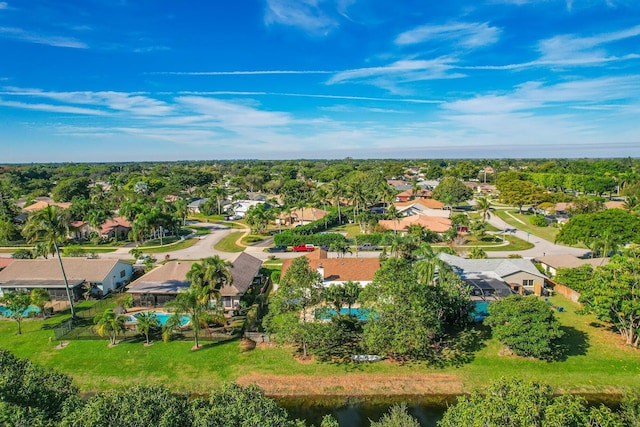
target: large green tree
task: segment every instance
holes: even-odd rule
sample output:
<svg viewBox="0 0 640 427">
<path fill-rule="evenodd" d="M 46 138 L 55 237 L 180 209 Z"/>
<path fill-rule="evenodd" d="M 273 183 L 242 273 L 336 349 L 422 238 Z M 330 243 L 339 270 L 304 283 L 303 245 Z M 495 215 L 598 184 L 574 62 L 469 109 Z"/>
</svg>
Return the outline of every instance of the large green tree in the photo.
<svg viewBox="0 0 640 427">
<path fill-rule="evenodd" d="M 460 396 L 455 405 L 448 408 L 443 417 L 438 423 L 438 427 L 603 427 L 632 427 L 637 424 L 627 423 L 626 408 L 618 414 L 603 405 L 590 407 L 583 397 L 575 395 L 554 395 L 550 386 L 543 384 L 516 379 L 502 379 L 494 382 L 483 390 L 475 390 L 469 395 Z"/>
<path fill-rule="evenodd" d="M 612 258 L 610 263 L 596 269 L 595 273 L 581 292 L 580 301 L 584 305 L 586 310 L 595 314 L 599 319 L 611 323 L 625 339 L 626 344 L 636 347 L 640 347 L 640 258 L 623 256 L 617 256 Z"/>
<path fill-rule="evenodd" d="M 267 330 L 278 334 L 278 338 L 283 341 L 292 341 L 301 345 L 304 357 L 308 356 L 308 323 L 312 318 L 311 308 L 319 303 L 322 298 L 322 279 L 318 271 L 311 269 L 308 258 L 304 257 L 299 257 L 294 259 L 282 278 L 277 290 L 270 300 L 270 310 L 264 321 Z"/>
<path fill-rule="evenodd" d="M 466 186 L 462 181 L 455 177 L 451 176 L 443 177 L 433 191 L 432 197 L 450 207 L 464 202 L 470 199 L 473 194 L 473 190 Z"/>
<path fill-rule="evenodd" d="M 390 258 L 384 262 L 376 274 L 372 283 L 363 290 L 360 296 L 361 305 L 374 313 L 364 326 L 363 335 L 364 347 L 373 354 L 387 356 L 400 360 L 411 360 L 428 359 L 434 356 L 435 344 L 445 337 L 446 327 L 457 321 L 458 316 L 469 317 L 465 309 L 459 310 L 460 299 L 450 298 L 443 286 L 434 286 L 418 280 L 418 276 L 410 261 L 400 258 Z M 466 297 L 464 304 L 469 301 Z"/>
<path fill-rule="evenodd" d="M 75 317 L 75 311 L 72 294 L 68 282 L 60 254 L 59 244 L 65 240 L 69 232 L 69 219 L 65 212 L 60 210 L 55 206 L 50 205 L 30 215 L 23 229 L 23 235 L 29 243 L 41 242 L 45 245 L 47 253 L 51 253 L 56 255 L 58 259 L 70 307 L 72 317 Z"/>
<path fill-rule="evenodd" d="M 582 243 L 589 247 L 599 246 L 603 246 L 603 252 L 607 252 L 611 249 L 622 246 L 628 243 L 640 243 L 640 217 L 636 215 L 626 212 L 620 209 L 609 209 L 599 212 L 581 214 L 574 216 L 562 228 L 556 237 L 555 241 L 571 245 Z"/>
<path fill-rule="evenodd" d="M 557 340 L 563 336 L 559 322 L 555 317 L 552 309 L 546 302 L 535 296 L 524 297 L 520 295 L 512 295 L 489 304 L 488 310 L 489 316 L 485 319 L 484 323 L 492 328 L 492 335 L 515 353 L 521 356 L 532 357 L 543 359 L 550 359 L 557 355 Z"/>
</svg>

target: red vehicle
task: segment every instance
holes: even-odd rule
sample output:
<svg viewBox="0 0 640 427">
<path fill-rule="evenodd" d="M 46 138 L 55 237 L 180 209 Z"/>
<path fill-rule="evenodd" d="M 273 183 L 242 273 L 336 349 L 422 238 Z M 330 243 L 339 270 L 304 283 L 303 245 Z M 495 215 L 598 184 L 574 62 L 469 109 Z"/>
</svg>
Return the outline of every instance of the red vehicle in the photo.
<svg viewBox="0 0 640 427">
<path fill-rule="evenodd" d="M 297 245 L 292 247 L 292 250 L 295 252 L 311 252 L 315 250 L 315 249 L 314 245 L 310 244 L 300 244 L 302 245 Z"/>
</svg>

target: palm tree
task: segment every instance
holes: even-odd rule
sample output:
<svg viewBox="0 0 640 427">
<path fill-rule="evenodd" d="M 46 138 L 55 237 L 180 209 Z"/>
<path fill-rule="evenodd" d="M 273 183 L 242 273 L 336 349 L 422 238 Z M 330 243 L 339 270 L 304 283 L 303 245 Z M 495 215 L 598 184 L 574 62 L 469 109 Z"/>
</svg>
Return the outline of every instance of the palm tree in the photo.
<svg viewBox="0 0 640 427">
<path fill-rule="evenodd" d="M 137 331 L 145 336 L 146 345 L 150 345 L 149 336 L 149 332 L 153 329 L 158 328 L 160 325 L 159 319 L 157 317 L 154 313 L 147 312 L 143 312 L 137 315 L 137 322 L 136 327 Z"/>
<path fill-rule="evenodd" d="M 362 289 L 358 283 L 348 280 L 344 285 L 344 295 L 343 293 L 344 302 L 348 305 L 349 313 L 350 315 L 352 306 L 357 300 L 359 296 Z"/>
<path fill-rule="evenodd" d="M 333 200 L 338 209 L 338 220 L 339 224 L 342 224 L 341 217 L 341 198 L 345 195 L 345 190 L 341 182 L 337 180 L 328 183 L 327 196 Z"/>
<path fill-rule="evenodd" d="M 116 345 L 118 333 L 124 331 L 125 327 L 125 316 L 116 314 L 113 309 L 106 309 L 102 315 L 98 315 L 94 318 L 94 322 L 96 325 L 97 331 L 100 336 L 109 336 L 111 346 Z"/>
<path fill-rule="evenodd" d="M 174 332 L 180 332 L 181 326 L 180 315 L 177 313 L 172 316 L 170 316 L 162 327 L 162 338 L 165 343 L 168 342 Z"/>
<path fill-rule="evenodd" d="M 166 307 L 170 310 L 178 314 L 182 314 L 189 315 L 191 319 L 190 324 L 194 334 L 194 339 L 195 343 L 193 349 L 197 350 L 199 347 L 198 335 L 201 327 L 200 322 L 205 309 L 205 305 L 202 300 L 202 295 L 201 290 L 196 287 L 191 287 L 184 291 L 179 293 L 174 300 L 167 303 Z"/>
<path fill-rule="evenodd" d="M 56 206 L 50 205 L 30 215 L 23 230 L 23 235 L 29 243 L 42 242 L 47 246 L 47 253 L 55 254 L 58 258 L 70 307 L 72 318 L 75 318 L 75 310 L 73 304 L 73 299 L 61 258 L 58 243 L 65 239 L 69 232 L 69 221 L 63 210 L 59 211 Z"/>
<path fill-rule="evenodd" d="M 476 208 L 477 210 L 480 214 L 483 221 L 484 222 L 490 218 L 491 216 L 491 202 L 485 197 L 481 197 L 477 199 Z"/>
<path fill-rule="evenodd" d="M 30 298 L 30 303 L 35 306 L 37 306 L 40 310 L 40 314 L 44 315 L 44 311 L 46 303 L 52 301 L 49 293 L 46 289 L 42 288 L 35 288 L 31 291 Z"/>
<path fill-rule="evenodd" d="M 227 285 L 231 285 L 233 281 L 233 277 L 230 270 L 233 266 L 231 262 L 221 259 L 217 254 L 213 257 L 204 258 L 201 263 L 194 263 L 187 274 L 187 279 L 191 282 L 191 286 L 197 289 L 200 293 L 202 302 L 208 307 L 213 295 L 218 302 L 219 300 L 218 295 L 221 288 Z"/>
<path fill-rule="evenodd" d="M 220 186 L 216 186 L 211 190 L 211 194 L 214 199 L 216 200 L 217 207 L 217 211 L 218 215 L 220 215 L 222 211 L 222 202 L 224 201 L 228 194 L 228 192 L 226 188 Z"/>
<path fill-rule="evenodd" d="M 388 209 L 385 215 L 387 219 L 393 220 L 394 224 L 394 234 L 397 234 L 398 222 L 398 221 L 402 216 L 402 215 L 397 209 L 394 205 L 393 205 L 388 208 Z"/>
<path fill-rule="evenodd" d="M 339 257 L 344 258 L 344 257 L 347 252 L 351 254 L 352 252 L 351 248 L 345 240 L 336 240 L 335 242 L 331 243 L 329 247 L 330 251 L 337 252 L 339 255 Z"/>
<path fill-rule="evenodd" d="M 473 259 L 486 259 L 487 255 L 486 251 L 481 248 L 477 247 L 474 247 L 470 250 L 468 258 Z"/>
<path fill-rule="evenodd" d="M 186 225 L 186 220 L 188 213 L 188 204 L 187 200 L 181 198 L 181 199 L 176 200 L 175 203 L 176 214 L 180 220 L 182 224 L 182 226 Z"/>
</svg>

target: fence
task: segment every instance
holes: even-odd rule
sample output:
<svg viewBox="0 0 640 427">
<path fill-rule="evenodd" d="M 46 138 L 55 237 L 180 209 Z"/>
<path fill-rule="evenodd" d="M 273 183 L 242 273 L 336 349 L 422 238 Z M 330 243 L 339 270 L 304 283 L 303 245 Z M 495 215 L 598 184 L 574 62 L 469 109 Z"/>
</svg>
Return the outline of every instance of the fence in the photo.
<svg viewBox="0 0 640 427">
<path fill-rule="evenodd" d="M 566 298 L 576 303 L 579 303 L 580 293 L 566 286 L 556 282 L 550 279 L 546 279 L 552 286 L 554 292 L 565 297 Z"/>
</svg>

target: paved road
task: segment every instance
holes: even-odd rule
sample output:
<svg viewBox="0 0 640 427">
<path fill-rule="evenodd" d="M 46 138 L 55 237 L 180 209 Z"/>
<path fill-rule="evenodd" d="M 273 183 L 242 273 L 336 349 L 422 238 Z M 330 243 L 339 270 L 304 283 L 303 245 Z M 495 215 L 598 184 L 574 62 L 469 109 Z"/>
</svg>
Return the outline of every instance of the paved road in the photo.
<svg viewBox="0 0 640 427">
<path fill-rule="evenodd" d="M 523 240 L 532 242 L 536 247 L 522 251 L 488 251 L 488 255 L 495 258 L 506 257 L 515 253 L 527 258 L 537 257 L 547 255 L 554 255 L 571 254 L 577 256 L 581 256 L 587 253 L 586 249 L 573 248 L 555 244 L 533 235 L 528 236 L 526 232 L 514 228 L 493 214 L 487 222 L 501 230 L 513 230 L 505 236 L 513 235 Z M 234 261 L 240 254 L 223 252 L 214 249 L 214 245 L 231 232 L 236 230 L 220 224 L 204 223 L 192 223 L 192 225 L 209 228 L 211 233 L 200 237 L 194 245 L 185 249 L 156 254 L 157 259 L 161 259 L 168 253 L 172 259 L 197 260 L 215 255 L 217 255 L 226 260 Z M 271 254 L 282 259 L 293 258 L 306 254 L 293 252 L 269 254 L 263 250 L 272 244 L 272 239 L 258 245 L 245 248 L 245 252 L 265 261 Z M 129 253 L 130 247 L 119 248 L 116 252 L 100 254 L 100 258 L 132 259 Z M 379 256 L 379 251 L 362 252 L 346 254 L 346 258 L 371 258 Z M 329 253 L 330 258 L 338 257 L 337 253 Z M 12 254 L 0 254 L 1 257 L 10 257 Z"/>
<path fill-rule="evenodd" d="M 587 253 L 588 250 L 559 245 L 553 243 L 534 235 L 530 235 L 526 232 L 516 229 L 495 215 L 492 214 L 488 222 L 495 227 L 501 230 L 512 230 L 511 234 L 506 232 L 505 236 L 513 235 L 525 241 L 528 241 L 536 246 L 531 249 L 520 251 L 491 251 L 487 252 L 490 257 L 507 257 L 511 254 L 518 254 L 525 258 L 530 258 L 548 255 L 558 255 L 569 254 L 580 257 Z"/>
</svg>

